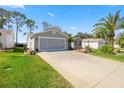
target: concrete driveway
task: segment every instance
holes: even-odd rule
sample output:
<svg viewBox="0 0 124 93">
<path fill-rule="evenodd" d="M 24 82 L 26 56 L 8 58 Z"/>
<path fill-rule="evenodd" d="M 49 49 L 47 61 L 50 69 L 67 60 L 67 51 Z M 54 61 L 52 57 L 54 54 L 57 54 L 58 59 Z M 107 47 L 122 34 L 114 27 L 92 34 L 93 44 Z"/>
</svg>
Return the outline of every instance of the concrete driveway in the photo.
<svg viewBox="0 0 124 93">
<path fill-rule="evenodd" d="M 95 87 L 105 87 L 103 88 L 112 87 L 124 87 L 124 64 L 120 62 L 118 62 L 111 60 L 106 59 L 81 53 L 74 51 L 60 51 L 58 52 L 46 52 L 38 53 L 38 55 L 44 59 L 49 64 L 55 69 L 66 79 L 75 87 L 86 87 L 90 88 Z"/>
</svg>

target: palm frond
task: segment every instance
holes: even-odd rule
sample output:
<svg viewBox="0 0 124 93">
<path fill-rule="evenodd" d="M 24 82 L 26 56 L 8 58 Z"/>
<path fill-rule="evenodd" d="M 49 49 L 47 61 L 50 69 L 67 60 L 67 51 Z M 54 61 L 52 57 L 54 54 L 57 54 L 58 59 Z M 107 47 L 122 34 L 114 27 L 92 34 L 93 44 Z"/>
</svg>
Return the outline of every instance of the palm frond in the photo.
<svg viewBox="0 0 124 93">
<path fill-rule="evenodd" d="M 101 26 L 102 27 L 106 27 L 107 26 L 106 23 L 103 22 L 99 23 L 101 22 L 97 23 L 94 25 L 93 26 L 93 27 L 97 27 Z"/>
<path fill-rule="evenodd" d="M 122 44 L 124 44 L 124 32 L 120 32 L 122 33 L 119 33 L 116 39 L 116 42 L 121 45 Z"/>
<path fill-rule="evenodd" d="M 114 17 L 114 23 L 116 24 L 120 18 L 120 11 L 121 10 L 117 11 Z"/>
</svg>

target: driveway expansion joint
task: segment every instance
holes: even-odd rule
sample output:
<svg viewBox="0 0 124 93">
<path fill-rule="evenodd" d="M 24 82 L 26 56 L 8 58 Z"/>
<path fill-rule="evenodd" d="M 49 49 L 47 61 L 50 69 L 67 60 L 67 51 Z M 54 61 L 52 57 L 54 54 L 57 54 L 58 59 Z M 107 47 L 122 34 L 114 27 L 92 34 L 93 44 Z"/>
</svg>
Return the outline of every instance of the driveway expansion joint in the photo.
<svg viewBox="0 0 124 93">
<path fill-rule="evenodd" d="M 100 81 L 93 86 L 92 88 L 95 88 L 96 87 L 107 78 L 117 71 L 121 66 L 119 66 L 115 69 L 109 74 Z"/>
</svg>

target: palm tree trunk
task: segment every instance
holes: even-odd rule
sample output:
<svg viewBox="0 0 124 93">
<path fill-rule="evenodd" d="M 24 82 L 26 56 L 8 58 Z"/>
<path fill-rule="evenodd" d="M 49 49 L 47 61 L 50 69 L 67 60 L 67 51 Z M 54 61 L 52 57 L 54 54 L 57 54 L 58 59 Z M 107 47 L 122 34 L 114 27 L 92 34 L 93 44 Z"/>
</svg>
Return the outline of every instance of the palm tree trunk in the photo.
<svg viewBox="0 0 124 93">
<path fill-rule="evenodd" d="M 114 53 L 114 37 L 112 37 L 112 47 Z"/>
<path fill-rule="evenodd" d="M 109 45 L 112 49 L 114 53 L 114 38 L 113 37 L 109 37 Z"/>
</svg>

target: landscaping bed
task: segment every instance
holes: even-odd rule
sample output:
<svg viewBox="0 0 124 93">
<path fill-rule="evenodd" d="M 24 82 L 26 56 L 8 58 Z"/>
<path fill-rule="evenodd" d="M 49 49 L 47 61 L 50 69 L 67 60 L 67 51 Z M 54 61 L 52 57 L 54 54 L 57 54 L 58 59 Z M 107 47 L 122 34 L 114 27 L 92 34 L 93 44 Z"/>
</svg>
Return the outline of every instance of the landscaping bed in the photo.
<svg viewBox="0 0 124 93">
<path fill-rule="evenodd" d="M 19 48 L 14 49 L 14 52 L 0 52 L 0 87 L 7 88 L 61 88 L 72 87 L 72 85 L 67 81 L 56 71 L 49 65 L 43 60 L 38 56 L 36 55 L 24 56 L 23 52 L 22 52 L 23 50 Z"/>
<path fill-rule="evenodd" d="M 122 62 L 124 62 L 124 53 L 116 54 L 111 54 L 102 52 L 98 50 L 93 50 L 92 53 L 92 55 L 98 56 L 111 59 L 114 60 Z"/>
</svg>

